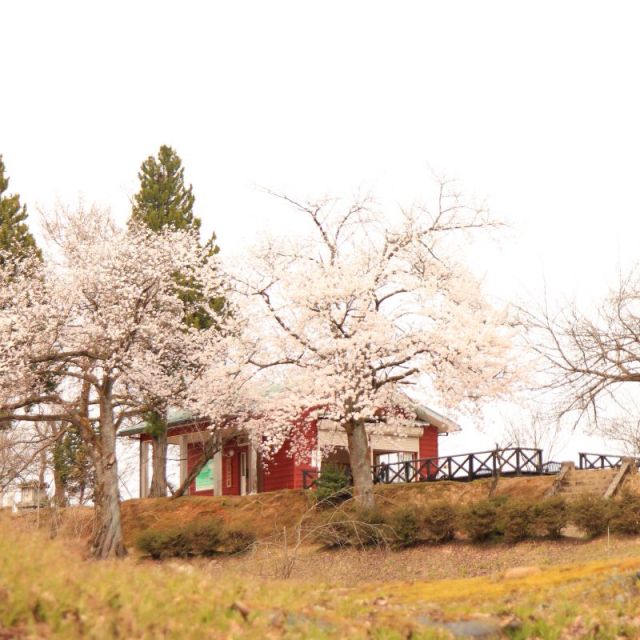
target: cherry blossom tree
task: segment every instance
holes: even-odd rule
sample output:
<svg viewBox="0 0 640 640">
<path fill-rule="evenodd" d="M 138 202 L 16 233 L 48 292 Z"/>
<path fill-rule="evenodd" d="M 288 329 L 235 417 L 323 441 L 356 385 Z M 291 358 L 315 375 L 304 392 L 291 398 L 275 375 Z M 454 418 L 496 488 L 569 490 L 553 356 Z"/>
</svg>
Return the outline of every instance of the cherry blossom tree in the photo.
<svg viewBox="0 0 640 640">
<path fill-rule="evenodd" d="M 97 524 L 92 542 L 93 555 L 101 559 L 125 554 L 121 528 L 116 449 L 117 430 L 128 420 L 149 412 L 151 400 L 188 408 L 193 395 L 189 385 L 202 373 L 203 363 L 219 353 L 219 342 L 238 333 L 225 325 L 224 318 L 208 331 L 186 327 L 184 317 L 192 312 L 175 276 L 176 272 L 196 280 L 207 298 L 219 296 L 224 286 L 219 271 L 191 232 L 171 230 L 158 233 L 133 225 L 121 230 L 105 212 L 81 209 L 74 213 L 65 212 L 46 224 L 54 247 L 44 265 L 35 258 L 0 269 L 0 410 L 4 419 L 22 423 L 56 421 L 73 425 L 90 448 L 96 478 L 95 505 Z"/>
<path fill-rule="evenodd" d="M 238 291 L 245 296 L 246 315 L 252 318 L 244 343 L 254 345 L 249 360 L 265 383 L 261 398 L 255 397 L 262 414 L 253 420 L 280 426 L 269 433 L 272 448 L 288 437 L 294 441 L 293 450 L 301 454 L 309 439 L 304 438 L 306 419 L 321 417 L 336 422 L 346 434 L 356 497 L 365 507 L 373 504 L 369 441 L 371 434 L 384 425 L 396 425 L 399 433 L 416 419 L 404 389 L 422 389 L 429 403 L 464 410 L 476 410 L 484 400 L 505 394 L 514 380 L 509 354 L 513 337 L 506 312 L 492 307 L 483 294 L 480 282 L 461 261 L 471 235 L 498 227 L 483 207 L 472 207 L 456 192 L 454 183 L 442 181 L 433 211 L 421 206 L 398 211 L 393 218 L 383 215 L 370 198 L 347 203 L 326 198 L 317 202 L 300 202 L 280 195 L 308 223 L 309 233 L 298 237 L 265 240 L 235 273 Z"/>
</svg>

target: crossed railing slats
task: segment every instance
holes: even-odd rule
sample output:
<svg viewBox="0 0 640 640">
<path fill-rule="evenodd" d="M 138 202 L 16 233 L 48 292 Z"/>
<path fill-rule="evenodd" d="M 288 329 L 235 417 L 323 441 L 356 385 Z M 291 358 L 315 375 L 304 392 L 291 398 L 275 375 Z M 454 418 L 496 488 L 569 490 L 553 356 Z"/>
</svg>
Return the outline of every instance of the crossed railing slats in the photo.
<svg viewBox="0 0 640 640">
<path fill-rule="evenodd" d="M 579 469 L 584 470 L 606 469 L 617 468 L 621 466 L 625 458 L 630 458 L 630 456 L 613 455 L 607 454 L 585 453 L 579 453 Z M 636 461 L 636 466 L 640 467 L 640 458 L 632 458 Z"/>
<path fill-rule="evenodd" d="M 499 475 L 539 475 L 556 472 L 555 468 L 550 468 L 542 463 L 542 449 L 516 447 L 442 457 L 435 457 L 390 463 L 383 463 L 372 466 L 373 482 L 388 484 L 444 480 L 467 481 Z M 319 475 L 317 470 L 303 469 L 302 474 L 302 485 L 304 489 L 313 488 Z"/>
<path fill-rule="evenodd" d="M 519 475 L 544 473 L 542 458 L 542 449 L 508 448 L 443 457 L 438 457 L 375 465 L 372 469 L 375 481 L 381 483 L 409 482 L 441 480 L 453 480 L 466 481 L 498 475 Z"/>
</svg>

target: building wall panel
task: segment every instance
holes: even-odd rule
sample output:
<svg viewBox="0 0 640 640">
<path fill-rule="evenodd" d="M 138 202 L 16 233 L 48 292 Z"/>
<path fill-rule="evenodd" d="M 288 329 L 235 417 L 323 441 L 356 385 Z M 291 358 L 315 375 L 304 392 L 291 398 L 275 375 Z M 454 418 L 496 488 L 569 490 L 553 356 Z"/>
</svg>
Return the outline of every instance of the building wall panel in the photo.
<svg viewBox="0 0 640 640">
<path fill-rule="evenodd" d="M 434 457 L 438 457 L 438 431 L 436 427 L 428 426 L 423 428 L 423 433 L 419 440 L 419 458 L 421 459 Z"/>
</svg>

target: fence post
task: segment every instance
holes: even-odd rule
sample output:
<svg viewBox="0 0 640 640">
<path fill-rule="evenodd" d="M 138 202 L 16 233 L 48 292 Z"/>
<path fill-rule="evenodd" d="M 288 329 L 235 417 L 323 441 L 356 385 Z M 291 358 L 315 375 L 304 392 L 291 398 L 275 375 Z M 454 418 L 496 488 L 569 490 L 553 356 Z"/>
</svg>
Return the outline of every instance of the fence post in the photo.
<svg viewBox="0 0 640 640">
<path fill-rule="evenodd" d="M 470 481 L 474 479 L 473 468 L 473 454 L 469 454 L 468 459 L 468 464 L 469 468 L 468 473 L 468 478 Z"/>
<path fill-rule="evenodd" d="M 447 469 L 448 475 L 447 479 L 449 480 L 453 480 L 452 467 L 452 462 L 451 457 L 450 455 L 447 459 Z"/>
<path fill-rule="evenodd" d="M 520 476 L 521 472 L 521 452 L 520 447 L 516 448 L 516 475 Z"/>
<path fill-rule="evenodd" d="M 495 477 L 497 474 L 497 450 L 493 450 L 495 451 L 492 451 L 492 475 Z"/>
<path fill-rule="evenodd" d="M 542 449 L 538 449 L 537 452 L 537 456 L 538 462 L 537 461 L 538 470 L 537 468 L 538 473 L 541 473 L 543 469 L 543 454 Z"/>
</svg>

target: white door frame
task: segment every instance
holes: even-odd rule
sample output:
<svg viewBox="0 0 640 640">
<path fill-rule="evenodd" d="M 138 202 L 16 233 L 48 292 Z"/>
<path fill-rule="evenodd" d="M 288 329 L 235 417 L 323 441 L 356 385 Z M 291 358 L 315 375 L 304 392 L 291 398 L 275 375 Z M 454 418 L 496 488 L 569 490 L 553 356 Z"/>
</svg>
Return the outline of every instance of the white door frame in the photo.
<svg viewBox="0 0 640 640">
<path fill-rule="evenodd" d="M 246 448 L 239 451 L 240 490 L 240 495 L 247 495 L 248 491 L 248 452 Z"/>
</svg>

